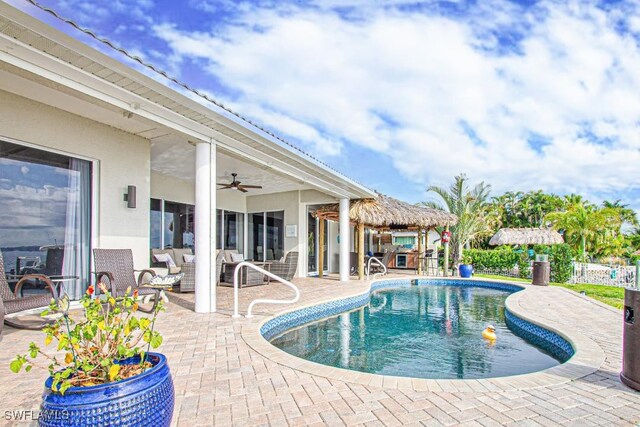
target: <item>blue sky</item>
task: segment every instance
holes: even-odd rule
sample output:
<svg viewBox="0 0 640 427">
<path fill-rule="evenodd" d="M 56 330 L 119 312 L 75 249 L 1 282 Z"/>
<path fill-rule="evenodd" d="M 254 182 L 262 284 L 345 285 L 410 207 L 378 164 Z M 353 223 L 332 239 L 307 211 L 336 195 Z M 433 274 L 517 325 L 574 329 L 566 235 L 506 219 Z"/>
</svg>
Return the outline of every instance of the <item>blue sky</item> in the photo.
<svg viewBox="0 0 640 427">
<path fill-rule="evenodd" d="M 92 2 L 77 0 L 39 0 L 44 5 L 111 40 L 267 128 L 349 176 L 376 190 L 412 202 L 425 200 L 427 185 L 446 185 L 460 172 L 493 185 L 495 196 L 507 190 L 544 190 L 562 194 L 577 192 L 595 201 L 620 199 L 639 210 L 640 204 L 640 11 L 638 1 L 401 1 L 348 0 L 262 1 L 247 2 L 200 0 L 181 1 L 123 0 Z M 72 28 L 59 23 L 20 0 L 10 3 L 84 41 L 89 41 Z M 118 59 L 126 61 L 121 55 L 98 47 Z"/>
</svg>

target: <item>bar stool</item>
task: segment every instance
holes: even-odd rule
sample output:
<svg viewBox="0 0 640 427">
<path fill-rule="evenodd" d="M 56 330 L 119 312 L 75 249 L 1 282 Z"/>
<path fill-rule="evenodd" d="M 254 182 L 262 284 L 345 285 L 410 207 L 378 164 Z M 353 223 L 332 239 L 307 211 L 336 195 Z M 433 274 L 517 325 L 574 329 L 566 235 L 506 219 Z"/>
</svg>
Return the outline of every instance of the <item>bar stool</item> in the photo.
<svg viewBox="0 0 640 427">
<path fill-rule="evenodd" d="M 426 271 L 427 275 L 431 275 L 432 270 L 433 271 L 433 275 L 436 276 L 438 275 L 438 271 L 437 258 L 432 256 L 434 251 L 433 249 L 429 249 L 425 251 Z"/>
</svg>

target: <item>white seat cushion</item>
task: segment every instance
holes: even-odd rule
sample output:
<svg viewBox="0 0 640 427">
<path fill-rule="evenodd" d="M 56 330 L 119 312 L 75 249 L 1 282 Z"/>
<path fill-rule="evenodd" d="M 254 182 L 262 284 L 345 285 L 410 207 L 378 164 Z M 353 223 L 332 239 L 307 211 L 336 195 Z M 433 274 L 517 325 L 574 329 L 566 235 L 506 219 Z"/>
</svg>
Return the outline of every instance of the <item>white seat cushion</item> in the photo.
<svg viewBox="0 0 640 427">
<path fill-rule="evenodd" d="M 153 255 L 156 261 L 158 262 L 162 262 L 167 263 L 167 264 L 170 269 L 174 267 L 176 267 L 176 265 L 173 259 L 170 254 L 166 253 L 158 253 L 160 254 L 155 254 Z"/>
<path fill-rule="evenodd" d="M 232 253 L 231 256 L 232 262 L 236 263 L 239 262 L 243 262 L 244 260 L 244 255 L 242 254 Z"/>
</svg>

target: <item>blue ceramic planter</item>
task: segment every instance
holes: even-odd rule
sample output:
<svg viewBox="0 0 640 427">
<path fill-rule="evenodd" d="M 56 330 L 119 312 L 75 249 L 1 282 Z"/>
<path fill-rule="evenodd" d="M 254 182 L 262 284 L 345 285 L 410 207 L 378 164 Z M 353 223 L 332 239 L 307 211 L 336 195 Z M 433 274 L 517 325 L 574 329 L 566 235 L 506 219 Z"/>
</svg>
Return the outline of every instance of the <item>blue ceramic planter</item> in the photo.
<svg viewBox="0 0 640 427">
<path fill-rule="evenodd" d="M 473 273 L 473 266 L 471 265 L 465 264 L 461 264 L 460 266 L 459 264 L 459 269 L 460 277 L 465 278 L 471 278 Z"/>
<path fill-rule="evenodd" d="M 169 426 L 172 418 L 175 397 L 173 384 L 166 357 L 157 353 L 149 353 L 147 358 L 153 366 L 140 375 L 116 382 L 87 387 L 72 387 L 62 395 L 51 391 L 52 377 L 47 378 L 43 395 L 39 425 L 48 427 L 71 426 Z M 140 357 L 135 357 L 121 362 L 124 364 L 139 363 Z"/>
</svg>

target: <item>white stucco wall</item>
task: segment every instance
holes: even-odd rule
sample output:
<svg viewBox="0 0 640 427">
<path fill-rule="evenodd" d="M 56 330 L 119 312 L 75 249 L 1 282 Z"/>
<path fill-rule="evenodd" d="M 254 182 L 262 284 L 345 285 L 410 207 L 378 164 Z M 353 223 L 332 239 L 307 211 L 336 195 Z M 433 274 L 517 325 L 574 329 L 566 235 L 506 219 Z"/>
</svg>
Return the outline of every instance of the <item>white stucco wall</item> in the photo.
<svg viewBox="0 0 640 427">
<path fill-rule="evenodd" d="M 300 202 L 307 204 L 323 204 L 336 203 L 339 201 L 336 198 L 316 190 L 301 190 L 300 193 Z"/>
<path fill-rule="evenodd" d="M 184 180 L 155 172 L 151 172 L 150 179 L 150 190 L 151 198 L 162 199 L 175 202 L 193 205 L 195 204 L 195 186 L 193 181 Z"/>
<path fill-rule="evenodd" d="M 0 138 L 16 143 L 23 142 L 45 150 L 49 149 L 94 161 L 93 180 L 97 191 L 94 195 L 94 213 L 96 226 L 93 231 L 93 247 L 108 248 L 132 248 L 136 268 L 147 267 L 149 262 L 149 211 L 148 202 L 150 195 L 150 144 L 148 140 L 22 97 L 0 90 Z M 137 209 L 127 208 L 123 196 L 129 184 L 137 187 Z"/>
</svg>

